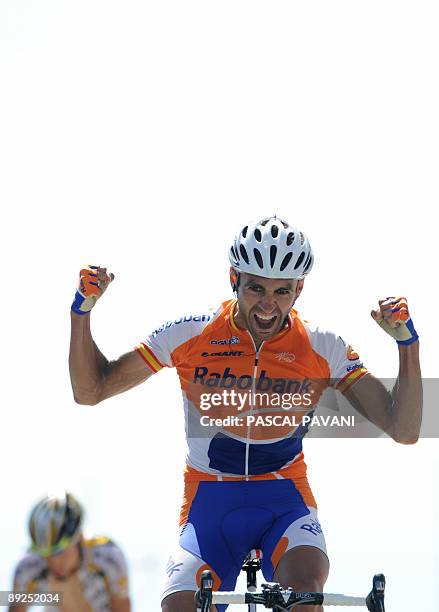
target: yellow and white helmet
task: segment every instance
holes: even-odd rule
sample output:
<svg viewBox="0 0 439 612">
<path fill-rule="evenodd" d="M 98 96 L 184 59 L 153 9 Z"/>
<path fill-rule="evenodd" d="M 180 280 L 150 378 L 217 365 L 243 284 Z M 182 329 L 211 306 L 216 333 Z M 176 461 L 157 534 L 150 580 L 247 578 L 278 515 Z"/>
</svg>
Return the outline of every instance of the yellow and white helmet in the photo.
<svg viewBox="0 0 439 612">
<path fill-rule="evenodd" d="M 82 507 L 71 493 L 65 492 L 60 495 L 47 495 L 36 504 L 31 513 L 29 521 L 29 530 L 32 541 L 32 550 L 44 557 L 50 556 L 60 552 L 79 539 L 82 524 L 83 512 Z"/>
</svg>

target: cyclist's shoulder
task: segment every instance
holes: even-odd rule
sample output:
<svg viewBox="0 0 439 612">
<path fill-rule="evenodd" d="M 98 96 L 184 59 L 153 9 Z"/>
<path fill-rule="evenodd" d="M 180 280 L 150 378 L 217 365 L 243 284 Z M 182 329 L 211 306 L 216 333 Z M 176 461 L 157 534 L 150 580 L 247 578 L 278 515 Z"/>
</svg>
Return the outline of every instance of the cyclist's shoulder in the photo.
<svg viewBox="0 0 439 612">
<path fill-rule="evenodd" d="M 177 342 L 184 342 L 192 337 L 201 335 L 209 328 L 214 325 L 223 320 L 233 304 L 234 300 L 228 300 L 220 304 L 220 306 L 203 310 L 199 309 L 190 311 L 179 315 L 173 319 L 169 319 L 153 330 L 150 336 L 151 339 L 159 341 L 161 338 L 172 339 Z"/>
<path fill-rule="evenodd" d="M 318 353 L 327 356 L 335 351 L 343 351 L 347 345 L 340 335 L 323 323 L 318 323 L 317 321 L 303 317 L 296 311 L 292 309 L 291 314 L 293 321 L 293 328 L 295 324 L 300 330 L 303 336 L 307 338 L 313 350 Z"/>
<path fill-rule="evenodd" d="M 323 323 L 319 323 L 315 320 L 302 316 L 299 312 L 292 308 L 290 313 L 293 321 L 293 326 L 297 325 L 304 329 L 310 339 L 323 339 L 325 338 L 333 340 L 337 340 L 340 336 L 328 326 Z"/>
<path fill-rule="evenodd" d="M 87 560 L 97 566 L 106 566 L 110 565 L 114 567 L 118 566 L 125 572 L 125 565 L 123 552 L 119 545 L 109 537 L 100 535 L 83 539 L 82 546 Z"/>
<path fill-rule="evenodd" d="M 100 555 L 103 554 L 117 554 L 121 550 L 114 540 L 107 536 L 103 535 L 92 536 L 94 537 L 83 538 L 82 543 L 83 548 L 87 553 Z"/>
<path fill-rule="evenodd" d="M 28 551 L 20 558 L 15 567 L 14 581 L 19 584 L 21 590 L 28 590 L 32 582 L 44 576 L 47 567 L 46 563 L 42 557 L 36 553 Z"/>
<path fill-rule="evenodd" d="M 353 377 L 357 378 L 367 372 L 359 355 L 340 335 L 322 325 L 318 325 L 310 321 L 302 320 L 301 322 L 309 340 L 313 353 L 317 355 L 319 359 L 323 358 L 324 362 L 329 366 L 333 377 L 343 379 L 347 377 Z"/>
<path fill-rule="evenodd" d="M 97 535 L 99 536 L 85 537 L 82 542 L 83 547 L 87 550 L 93 550 L 98 549 L 102 547 L 110 547 L 115 544 L 109 537 L 102 535 Z"/>
<path fill-rule="evenodd" d="M 111 538 L 104 536 L 97 536 L 83 540 L 83 554 L 84 552 L 83 566 L 90 574 L 94 575 L 98 574 L 104 578 L 110 591 L 120 597 L 128 597 L 128 569 L 126 560 L 122 550 Z"/>
</svg>

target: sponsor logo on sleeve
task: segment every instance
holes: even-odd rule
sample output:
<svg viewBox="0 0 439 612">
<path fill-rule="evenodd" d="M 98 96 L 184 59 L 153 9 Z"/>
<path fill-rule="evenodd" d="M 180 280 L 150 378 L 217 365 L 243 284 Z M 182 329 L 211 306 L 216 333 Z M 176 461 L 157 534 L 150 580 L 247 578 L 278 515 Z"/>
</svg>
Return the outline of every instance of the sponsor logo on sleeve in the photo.
<svg viewBox="0 0 439 612">
<path fill-rule="evenodd" d="M 195 316 L 191 315 L 187 315 L 165 323 L 160 326 L 160 327 L 153 331 L 152 336 L 154 338 L 163 331 L 168 329 L 174 325 L 178 325 L 190 322 L 192 321 L 197 322 L 207 322 L 211 319 L 211 315 L 199 315 Z"/>
</svg>

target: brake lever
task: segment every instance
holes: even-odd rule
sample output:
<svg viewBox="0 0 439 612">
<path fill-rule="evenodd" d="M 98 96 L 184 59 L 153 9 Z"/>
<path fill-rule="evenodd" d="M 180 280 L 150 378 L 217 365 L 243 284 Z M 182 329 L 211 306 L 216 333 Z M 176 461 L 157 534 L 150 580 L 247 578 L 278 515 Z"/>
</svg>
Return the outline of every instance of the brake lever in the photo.
<svg viewBox="0 0 439 612">
<path fill-rule="evenodd" d="M 200 589 L 196 592 L 195 597 L 195 602 L 197 607 L 197 611 L 204 612 L 209 612 L 212 603 L 213 581 L 212 573 L 208 570 L 206 570 L 201 573 Z"/>
<path fill-rule="evenodd" d="M 376 574 L 373 579 L 373 586 L 372 590 L 369 594 L 366 599 L 366 604 L 369 612 L 385 612 L 384 602 L 385 582 L 385 578 L 383 574 Z"/>
</svg>

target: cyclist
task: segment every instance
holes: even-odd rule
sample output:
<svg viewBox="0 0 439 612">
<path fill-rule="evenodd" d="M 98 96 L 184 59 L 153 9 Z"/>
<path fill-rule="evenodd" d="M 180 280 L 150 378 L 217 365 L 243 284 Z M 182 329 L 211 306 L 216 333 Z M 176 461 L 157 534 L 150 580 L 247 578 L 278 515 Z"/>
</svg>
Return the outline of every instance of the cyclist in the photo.
<svg viewBox="0 0 439 612">
<path fill-rule="evenodd" d="M 79 287 L 72 305 L 70 367 L 74 397 L 78 403 L 91 405 L 136 386 L 164 367 L 177 367 L 183 392 L 188 446 L 179 543 L 167 566 L 162 612 L 190 612 L 194 610 L 193 593 L 197 588 L 202 570 L 210 568 L 215 578 L 215 590 L 233 590 L 244 557 L 251 548 L 262 548 L 264 577 L 303 591 L 322 591 L 329 569 L 323 532 L 317 516 L 316 503 L 307 480 L 301 441 L 307 427 L 268 429 L 248 424 L 201 427 L 202 415 L 207 415 L 202 402 L 215 391 L 249 392 L 270 388 L 271 392 L 303 388 L 305 381 L 318 380 L 321 387 L 335 385 L 362 414 L 400 443 L 415 443 L 419 434 L 422 397 L 417 336 L 404 298 L 388 298 L 379 301 L 378 308 L 371 313 L 376 322 L 399 343 L 399 377 L 392 395 L 366 370 L 355 351 L 338 336 L 305 322 L 293 307 L 314 264 L 311 247 L 304 233 L 274 216 L 243 227 L 230 249 L 230 281 L 236 297 L 223 303 L 216 311 L 203 314 L 190 314 L 162 324 L 133 350 L 110 362 L 93 342 L 89 312 L 114 278 L 105 268 L 94 266 L 81 270 Z M 240 414 L 255 415 L 260 408 L 251 401 Z M 310 612 L 317 612 L 320 607 L 310 607 Z"/>
<path fill-rule="evenodd" d="M 29 519 L 29 530 L 32 544 L 31 549 L 19 562 L 15 571 L 13 586 L 13 591 L 32 594 L 48 591 L 62 594 L 62 605 L 50 609 L 66 612 L 130 612 L 131 607 L 128 592 L 127 566 L 122 551 L 116 544 L 106 537 L 85 538 L 82 533 L 83 510 L 80 504 L 71 493 L 65 492 L 61 495 L 47 495 L 34 506 Z M 18 603 L 11 606 L 8 610 L 16 612 L 24 612 L 32 604 Z"/>
</svg>

